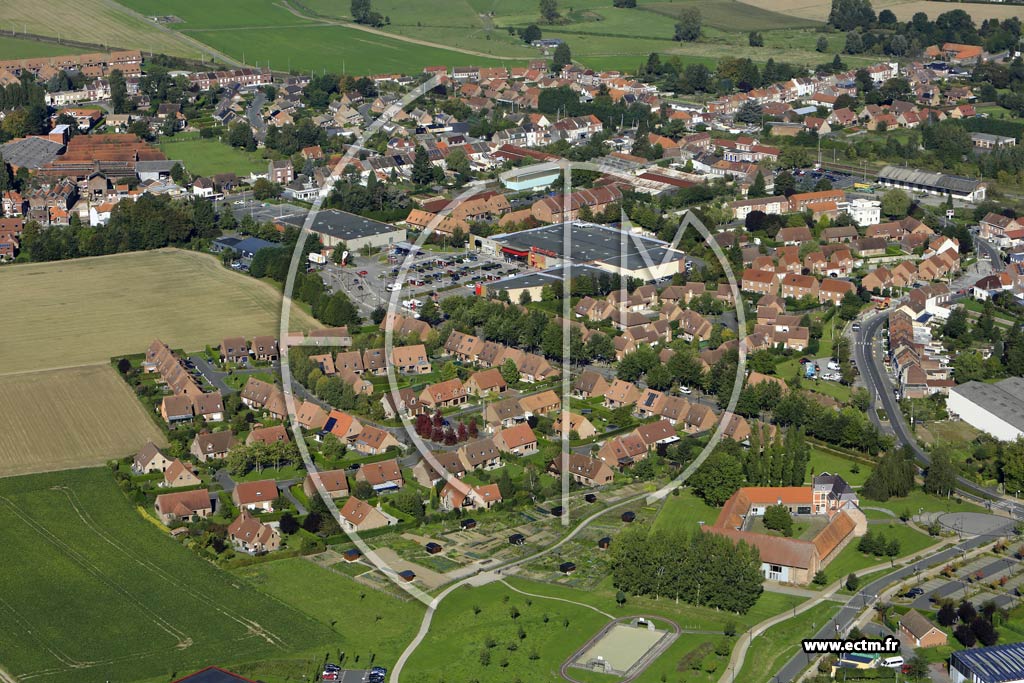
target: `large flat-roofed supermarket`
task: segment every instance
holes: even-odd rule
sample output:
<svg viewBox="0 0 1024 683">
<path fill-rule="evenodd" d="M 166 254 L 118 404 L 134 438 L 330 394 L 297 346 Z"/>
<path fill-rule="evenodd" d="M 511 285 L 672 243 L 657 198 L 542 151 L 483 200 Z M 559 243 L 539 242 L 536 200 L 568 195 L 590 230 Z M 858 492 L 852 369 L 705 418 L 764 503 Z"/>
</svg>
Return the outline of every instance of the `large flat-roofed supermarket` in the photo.
<svg viewBox="0 0 1024 683">
<path fill-rule="evenodd" d="M 599 269 L 648 281 L 668 277 L 685 270 L 686 255 L 664 241 L 623 231 L 612 227 L 580 221 L 573 221 L 567 224 L 561 223 L 505 234 L 475 238 L 477 247 L 483 252 L 523 261 L 532 267 L 545 269 L 564 265 L 567 261 L 575 265 L 587 264 Z M 566 227 L 569 239 L 566 245 Z"/>
<path fill-rule="evenodd" d="M 318 211 L 310 227 L 311 231 L 318 234 L 324 246 L 331 247 L 344 243 L 349 251 L 357 251 L 367 246 L 377 248 L 386 248 L 406 240 L 406 233 L 405 229 L 346 212 L 331 209 Z M 278 224 L 300 228 L 304 225 L 307 216 L 303 213 L 298 212 L 275 219 Z"/>
</svg>

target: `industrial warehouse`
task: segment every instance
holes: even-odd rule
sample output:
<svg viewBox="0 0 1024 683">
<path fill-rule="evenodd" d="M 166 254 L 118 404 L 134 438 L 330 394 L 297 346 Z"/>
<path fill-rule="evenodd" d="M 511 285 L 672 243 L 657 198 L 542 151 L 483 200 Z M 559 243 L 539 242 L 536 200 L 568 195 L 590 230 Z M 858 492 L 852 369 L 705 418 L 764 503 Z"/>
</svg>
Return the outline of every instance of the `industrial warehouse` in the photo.
<svg viewBox="0 0 1024 683">
<path fill-rule="evenodd" d="M 674 249 L 666 242 L 606 226 L 580 221 L 559 223 L 513 233 L 475 238 L 475 246 L 485 253 L 523 262 L 531 267 L 543 270 L 562 266 L 568 263 L 572 265 L 590 265 L 598 269 L 647 281 L 660 280 L 686 270 L 686 257 L 684 253 Z M 570 243 L 566 244 L 566 227 Z"/>
</svg>

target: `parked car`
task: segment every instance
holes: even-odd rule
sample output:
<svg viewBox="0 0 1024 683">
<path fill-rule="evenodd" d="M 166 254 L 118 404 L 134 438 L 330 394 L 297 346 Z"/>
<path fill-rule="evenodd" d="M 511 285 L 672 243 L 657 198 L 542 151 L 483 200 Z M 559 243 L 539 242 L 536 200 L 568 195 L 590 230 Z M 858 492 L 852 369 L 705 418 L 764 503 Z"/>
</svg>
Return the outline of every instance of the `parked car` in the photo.
<svg viewBox="0 0 1024 683">
<path fill-rule="evenodd" d="M 684 386 L 680 386 L 679 390 L 681 394 L 685 395 L 689 395 L 693 392 L 692 391 L 689 387 Z"/>
<path fill-rule="evenodd" d="M 912 588 L 904 594 L 904 598 L 905 597 L 910 599 L 918 597 L 924 594 L 924 590 L 919 587 Z"/>
</svg>

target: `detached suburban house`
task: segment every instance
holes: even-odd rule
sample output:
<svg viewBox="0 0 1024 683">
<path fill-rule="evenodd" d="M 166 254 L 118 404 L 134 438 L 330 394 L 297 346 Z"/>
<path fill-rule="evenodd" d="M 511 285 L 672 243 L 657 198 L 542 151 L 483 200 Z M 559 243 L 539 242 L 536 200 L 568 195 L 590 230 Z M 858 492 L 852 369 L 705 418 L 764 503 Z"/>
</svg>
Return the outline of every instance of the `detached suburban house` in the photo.
<svg viewBox="0 0 1024 683">
<path fill-rule="evenodd" d="M 375 492 L 387 491 L 401 489 L 404 485 L 404 479 L 397 459 L 390 459 L 380 462 L 363 464 L 357 471 L 355 477 L 356 481 L 362 481 L 370 484 Z"/>
<path fill-rule="evenodd" d="M 201 481 L 192 470 L 191 465 L 184 463 L 179 459 L 175 459 L 164 471 L 164 479 L 159 486 L 173 488 L 180 487 L 201 485 Z"/>
<path fill-rule="evenodd" d="M 537 452 L 538 448 L 537 439 L 528 423 L 521 423 L 501 430 L 494 437 L 494 443 L 500 451 L 522 456 Z"/>
<path fill-rule="evenodd" d="M 458 378 L 457 378 L 426 386 L 420 394 L 420 403 L 432 409 L 439 409 L 464 404 L 467 400 L 467 394 L 466 389 Z"/>
<path fill-rule="evenodd" d="M 483 438 L 463 444 L 456 452 L 459 464 L 457 469 L 449 468 L 443 454 L 436 454 L 439 462 L 451 473 L 460 476 L 459 471 L 465 472 L 479 469 L 492 470 L 503 466 L 500 449 L 493 438 Z"/>
<path fill-rule="evenodd" d="M 490 395 L 492 393 L 501 393 L 507 390 L 507 384 L 503 378 L 499 369 L 495 368 L 490 368 L 475 373 L 469 377 L 465 384 L 465 388 L 467 393 L 482 397 Z"/>
<path fill-rule="evenodd" d="M 933 624 L 915 609 L 911 609 L 901 618 L 899 623 L 901 635 L 910 640 L 916 648 L 942 646 L 947 645 L 947 634 Z"/>
<path fill-rule="evenodd" d="M 251 515 L 248 510 L 242 510 L 241 514 L 228 526 L 228 537 L 237 550 L 252 554 L 256 554 L 275 551 L 280 548 L 281 539 L 278 530 L 268 524 L 263 523 Z"/>
<path fill-rule="evenodd" d="M 352 441 L 354 448 L 359 452 L 369 455 L 373 455 L 385 453 L 390 448 L 401 448 L 402 444 L 397 439 L 394 435 L 387 431 L 367 424 Z"/>
<path fill-rule="evenodd" d="M 322 484 L 324 489 L 335 500 L 349 495 L 349 488 L 346 471 L 342 469 L 337 469 L 307 474 L 303 482 L 303 491 L 309 498 L 319 494 L 318 483 Z"/>
<path fill-rule="evenodd" d="M 147 474 L 155 472 L 163 472 L 171 464 L 171 460 L 165 456 L 161 450 L 153 442 L 149 441 L 140 450 L 134 458 L 132 468 L 133 472 L 137 474 Z"/>
<path fill-rule="evenodd" d="M 220 349 L 220 357 L 226 362 L 237 362 L 248 359 L 249 355 L 247 341 L 242 337 L 235 337 L 233 338 L 225 338 L 222 342 Z"/>
<path fill-rule="evenodd" d="M 503 500 L 497 484 L 489 484 L 473 487 L 457 478 L 446 483 L 439 495 L 439 505 L 442 510 L 448 511 L 468 508 L 481 510 L 488 509 Z"/>
<path fill-rule="evenodd" d="M 347 531 L 364 531 L 397 524 L 397 519 L 385 513 L 378 507 L 374 507 L 364 501 L 351 496 L 340 510 L 341 526 Z"/>
<path fill-rule="evenodd" d="M 568 453 L 568 471 L 573 480 L 583 485 L 592 487 L 612 483 L 614 476 L 612 469 L 600 458 L 593 458 L 583 454 L 575 453 Z M 563 457 L 557 456 L 549 463 L 548 471 L 555 476 L 562 476 Z"/>
<path fill-rule="evenodd" d="M 154 507 L 157 514 L 165 525 L 169 525 L 175 521 L 189 521 L 194 517 L 207 518 L 213 511 L 209 492 L 206 488 L 188 491 L 164 494 L 157 496 Z"/>
<path fill-rule="evenodd" d="M 236 506 L 250 510 L 258 510 L 266 512 L 272 512 L 274 503 L 278 496 L 278 489 L 275 481 L 271 479 L 252 482 L 244 482 L 237 484 L 232 493 L 232 500 Z"/>
<path fill-rule="evenodd" d="M 199 462 L 206 462 L 210 460 L 224 458 L 236 442 L 234 435 L 230 430 L 216 432 L 204 432 L 196 435 L 191 445 L 190 452 Z"/>
</svg>

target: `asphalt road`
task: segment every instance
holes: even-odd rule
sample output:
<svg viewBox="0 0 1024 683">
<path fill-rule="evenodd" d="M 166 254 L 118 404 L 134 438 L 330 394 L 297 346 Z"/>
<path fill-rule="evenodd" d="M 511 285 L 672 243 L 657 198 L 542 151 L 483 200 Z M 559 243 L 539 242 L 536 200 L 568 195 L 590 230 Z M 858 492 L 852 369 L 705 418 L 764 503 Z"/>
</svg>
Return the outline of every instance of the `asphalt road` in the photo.
<svg viewBox="0 0 1024 683">
<path fill-rule="evenodd" d="M 888 586 L 917 574 L 916 564 L 898 569 L 870 583 L 847 601 L 835 618 L 825 622 L 813 638 L 822 639 L 834 638 L 836 634 L 836 624 L 838 623 L 840 633 L 846 633 L 860 612 L 869 605 L 873 605 L 877 596 Z M 787 683 L 798 678 L 814 659 L 816 655 L 806 655 L 801 651 L 792 657 L 774 676 L 771 683 Z M 927 563 L 932 566 L 949 561 L 959 555 L 992 541 L 991 537 L 979 536 L 964 541 L 929 557 Z"/>
</svg>

